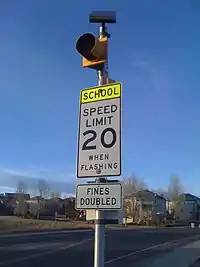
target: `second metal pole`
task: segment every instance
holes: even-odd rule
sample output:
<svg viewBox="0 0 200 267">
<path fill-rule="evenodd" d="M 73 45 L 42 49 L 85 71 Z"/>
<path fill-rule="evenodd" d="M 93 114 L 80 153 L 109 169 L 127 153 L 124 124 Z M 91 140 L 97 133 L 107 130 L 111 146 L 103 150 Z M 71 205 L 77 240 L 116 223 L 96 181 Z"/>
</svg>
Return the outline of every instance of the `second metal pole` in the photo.
<svg viewBox="0 0 200 267">
<path fill-rule="evenodd" d="M 104 219 L 104 212 L 100 210 L 96 210 L 95 213 L 96 220 L 95 227 L 95 234 L 94 253 L 94 267 L 104 267 L 104 261 L 105 243 L 105 225 L 101 223 L 103 222 L 100 220 Z M 99 86 L 105 84 L 106 78 L 106 76 L 104 72 L 104 69 L 102 70 L 97 71 L 98 77 L 98 84 Z M 96 183 L 101 183 L 103 179 L 99 178 L 101 179 L 96 178 Z"/>
<path fill-rule="evenodd" d="M 97 221 L 95 225 L 95 235 L 94 252 L 94 267 L 104 267 L 104 261 L 105 243 L 105 225 L 100 223 L 100 220 L 103 219 L 103 211 L 97 210 L 96 210 L 96 219 Z"/>
</svg>

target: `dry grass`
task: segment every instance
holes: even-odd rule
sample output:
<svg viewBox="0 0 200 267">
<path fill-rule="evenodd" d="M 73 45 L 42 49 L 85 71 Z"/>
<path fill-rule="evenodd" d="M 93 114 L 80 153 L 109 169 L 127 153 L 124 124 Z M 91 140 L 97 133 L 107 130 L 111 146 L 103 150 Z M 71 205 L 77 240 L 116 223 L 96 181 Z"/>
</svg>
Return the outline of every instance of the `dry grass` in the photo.
<svg viewBox="0 0 200 267">
<path fill-rule="evenodd" d="M 42 230 L 69 229 L 90 229 L 94 226 L 88 224 L 84 222 L 73 222 L 53 221 L 43 220 L 29 219 L 25 219 L 12 216 L 3 216 L 1 217 L 0 218 L 0 231 L 17 231 L 24 230 L 22 231 L 35 230 Z"/>
<path fill-rule="evenodd" d="M 139 228 L 159 228 L 157 226 L 153 226 L 143 225 L 135 225 L 131 224 L 123 225 L 125 224 L 121 225 L 123 224 L 112 224 L 114 225 L 110 224 L 112 225 L 107 225 L 108 228 L 116 228 L 114 227 L 118 228 L 116 227 L 123 228 L 134 228 L 132 229 Z"/>
</svg>

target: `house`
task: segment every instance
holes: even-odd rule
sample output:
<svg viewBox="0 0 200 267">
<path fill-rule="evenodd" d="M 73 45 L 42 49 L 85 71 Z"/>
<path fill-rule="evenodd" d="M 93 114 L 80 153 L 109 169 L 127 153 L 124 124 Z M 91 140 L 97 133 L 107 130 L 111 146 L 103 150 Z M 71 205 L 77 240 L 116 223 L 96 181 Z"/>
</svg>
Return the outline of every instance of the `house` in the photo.
<svg viewBox="0 0 200 267">
<path fill-rule="evenodd" d="M 14 214 L 17 215 L 22 216 L 35 217 L 45 219 L 50 219 L 55 218 L 56 214 L 59 215 L 57 216 L 62 215 L 69 218 L 76 217 L 77 213 L 75 209 L 75 199 L 73 198 L 69 198 L 63 199 L 58 197 L 54 197 L 49 199 L 45 199 L 39 196 L 35 196 L 27 200 L 21 199 L 20 201 L 20 199 L 16 201 L 16 206 Z"/>
<path fill-rule="evenodd" d="M 2 193 L 4 194 L 0 194 L 0 202 L 1 206 L 0 215 L 11 215 L 15 214 L 15 211 L 17 206 L 17 202 L 22 199 L 26 200 L 30 198 L 30 196 L 29 194 L 17 193 Z"/>
<path fill-rule="evenodd" d="M 188 193 L 187 193 L 180 195 L 181 199 L 177 204 L 176 202 L 175 209 L 174 218 L 175 220 L 187 225 L 189 224 L 191 220 L 200 220 L 200 198 Z"/>
<path fill-rule="evenodd" d="M 45 201 L 44 206 L 44 210 L 49 211 L 49 215 L 50 215 L 54 216 L 56 211 L 59 214 L 63 214 L 64 212 L 64 200 L 58 197 L 53 197 L 55 198 L 48 199 Z"/>
<path fill-rule="evenodd" d="M 166 201 L 164 197 L 154 193 L 154 192 L 147 190 L 140 190 L 128 197 L 124 200 L 124 207 L 125 211 L 124 212 L 126 217 L 132 218 L 133 222 L 133 223 L 142 224 L 151 224 L 158 223 L 164 220 L 164 219 L 166 215 Z"/>
<path fill-rule="evenodd" d="M 5 193 L 4 196 L 10 198 L 17 198 L 21 196 L 22 196 L 26 199 L 30 199 L 30 194 L 22 193 Z"/>
<path fill-rule="evenodd" d="M 53 217 L 55 216 L 55 212 L 62 212 L 63 208 L 63 200 L 60 198 L 54 197 L 56 198 L 45 199 L 39 196 L 35 196 L 37 197 L 33 197 L 26 201 L 27 208 L 27 212 L 29 216 L 34 217 Z"/>
</svg>

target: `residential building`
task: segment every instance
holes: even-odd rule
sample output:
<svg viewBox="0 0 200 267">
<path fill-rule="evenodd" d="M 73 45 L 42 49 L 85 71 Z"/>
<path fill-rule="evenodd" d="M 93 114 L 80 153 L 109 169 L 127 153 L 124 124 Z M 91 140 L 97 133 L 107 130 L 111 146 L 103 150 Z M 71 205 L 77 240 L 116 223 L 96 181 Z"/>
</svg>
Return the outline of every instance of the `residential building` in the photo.
<svg viewBox="0 0 200 267">
<path fill-rule="evenodd" d="M 133 223 L 142 224 L 151 224 L 158 223 L 164 220 L 164 219 L 166 215 L 166 201 L 164 197 L 154 193 L 154 192 L 147 190 L 140 190 L 125 199 L 124 202 L 125 216 L 130 219 L 131 217 L 133 221 Z"/>
<path fill-rule="evenodd" d="M 192 221 L 190 220 L 195 220 L 199 221 L 200 219 L 200 198 L 188 193 L 184 193 L 186 194 L 181 195 L 181 199 L 175 206 L 175 211 L 174 218 L 175 220 L 180 222 L 183 224 L 188 224 Z"/>
<path fill-rule="evenodd" d="M 48 219 L 55 218 L 56 214 L 65 216 L 67 218 L 76 218 L 78 213 L 75 209 L 75 198 L 68 198 L 64 199 L 57 197 L 46 199 L 43 198 L 39 196 L 35 196 L 27 200 L 21 199 L 17 200 L 16 204 L 16 208 L 14 210 L 14 214 L 20 216 L 31 217 L 35 217 L 45 219 L 50 218 Z"/>
<path fill-rule="evenodd" d="M 26 199 L 30 199 L 30 194 L 22 193 L 5 193 L 4 196 L 10 198 L 17 198 L 23 195 L 24 198 Z"/>
</svg>

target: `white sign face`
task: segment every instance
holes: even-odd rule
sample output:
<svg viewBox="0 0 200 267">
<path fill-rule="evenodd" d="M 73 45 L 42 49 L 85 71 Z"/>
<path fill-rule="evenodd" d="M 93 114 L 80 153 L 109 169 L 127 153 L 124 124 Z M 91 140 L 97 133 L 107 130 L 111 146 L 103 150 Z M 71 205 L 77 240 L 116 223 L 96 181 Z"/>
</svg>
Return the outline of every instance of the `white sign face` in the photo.
<svg viewBox="0 0 200 267">
<path fill-rule="evenodd" d="M 76 196 L 76 209 L 80 210 L 95 209 L 104 210 L 121 209 L 122 207 L 122 184 L 120 183 L 109 183 L 105 184 L 81 184 L 77 185 Z"/>
<path fill-rule="evenodd" d="M 106 210 L 102 211 L 103 213 L 103 219 L 108 220 L 118 220 L 118 224 L 123 224 L 123 209 L 119 210 Z M 86 221 L 95 220 L 99 219 L 96 216 L 96 210 L 86 210 Z"/>
<path fill-rule="evenodd" d="M 121 176 L 121 83 L 87 89 L 81 91 L 81 98 L 79 124 L 78 150 L 77 171 L 77 178 L 116 176 Z"/>
</svg>

